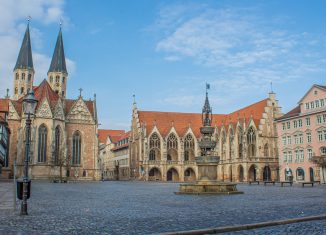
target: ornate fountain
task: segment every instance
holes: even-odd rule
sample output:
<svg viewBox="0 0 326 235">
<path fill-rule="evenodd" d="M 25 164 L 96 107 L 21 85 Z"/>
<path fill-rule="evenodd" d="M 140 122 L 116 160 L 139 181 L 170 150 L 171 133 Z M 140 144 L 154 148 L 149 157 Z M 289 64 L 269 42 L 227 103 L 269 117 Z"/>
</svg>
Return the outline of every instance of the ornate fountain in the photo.
<svg viewBox="0 0 326 235">
<path fill-rule="evenodd" d="M 220 157 L 216 156 L 214 150 L 217 142 L 213 140 L 212 136 L 214 132 L 214 127 L 211 126 L 212 122 L 212 110 L 209 103 L 207 88 L 206 90 L 206 97 L 204 105 L 202 111 L 202 123 L 203 125 L 200 129 L 201 134 L 201 138 L 199 142 L 199 146 L 201 150 L 201 155 L 196 157 L 195 160 L 198 168 L 197 179 L 196 183 L 190 184 L 181 184 L 179 190 L 176 194 L 239 194 L 244 193 L 237 190 L 236 186 L 237 184 L 229 182 L 223 182 L 217 181 L 217 167 L 219 163 Z"/>
</svg>

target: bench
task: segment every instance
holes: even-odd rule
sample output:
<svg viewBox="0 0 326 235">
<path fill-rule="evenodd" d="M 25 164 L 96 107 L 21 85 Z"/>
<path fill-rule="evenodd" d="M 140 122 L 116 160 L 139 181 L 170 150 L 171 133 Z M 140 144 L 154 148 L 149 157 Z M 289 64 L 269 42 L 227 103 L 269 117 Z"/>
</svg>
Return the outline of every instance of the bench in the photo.
<svg viewBox="0 0 326 235">
<path fill-rule="evenodd" d="M 314 186 L 314 182 L 302 182 L 302 187 L 304 187 L 306 185 L 311 185 L 313 187 Z"/>
<path fill-rule="evenodd" d="M 293 182 L 291 181 L 281 181 L 280 184 L 281 182 L 281 186 L 282 188 L 284 184 L 290 184 L 291 187 L 293 184 Z"/>
<path fill-rule="evenodd" d="M 320 186 L 321 182 L 319 181 L 313 181 L 314 183 L 318 183 Z"/>
<path fill-rule="evenodd" d="M 264 186 L 268 185 L 266 184 L 271 184 L 275 185 L 275 181 L 264 181 Z"/>
<path fill-rule="evenodd" d="M 258 184 L 259 186 L 260 182 L 258 181 L 249 181 L 249 185 L 254 184 Z"/>
</svg>

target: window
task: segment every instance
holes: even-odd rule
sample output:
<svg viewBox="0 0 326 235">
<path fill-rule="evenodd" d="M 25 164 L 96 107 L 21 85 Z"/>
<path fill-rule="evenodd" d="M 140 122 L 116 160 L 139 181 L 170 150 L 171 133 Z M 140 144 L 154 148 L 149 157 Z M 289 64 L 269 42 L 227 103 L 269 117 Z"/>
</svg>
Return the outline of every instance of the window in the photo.
<svg viewBox="0 0 326 235">
<path fill-rule="evenodd" d="M 299 144 L 303 144 L 303 134 L 300 134 L 298 135 L 299 139 Z"/>
<path fill-rule="evenodd" d="M 50 83 L 54 82 L 53 81 L 53 77 L 51 75 L 50 77 Z"/>
<path fill-rule="evenodd" d="M 15 75 L 16 80 L 20 79 L 19 78 L 19 74 L 17 72 Z"/>
<path fill-rule="evenodd" d="M 286 127 L 285 123 L 282 123 L 282 130 L 285 130 L 286 128 Z"/>
<path fill-rule="evenodd" d="M 167 143 L 167 149 L 177 149 L 178 147 L 178 142 L 176 136 L 172 133 L 171 133 L 168 138 Z"/>
<path fill-rule="evenodd" d="M 315 108 L 314 107 L 314 102 L 312 102 L 314 101 L 310 102 L 311 109 Z"/>
<path fill-rule="evenodd" d="M 292 163 L 292 151 L 288 151 L 288 162 L 291 163 Z"/>
<path fill-rule="evenodd" d="M 320 106 L 323 107 L 324 105 L 324 99 L 320 99 Z"/>
<path fill-rule="evenodd" d="M 298 163 L 300 162 L 300 154 L 299 150 L 296 150 L 295 153 L 295 162 Z"/>
<path fill-rule="evenodd" d="M 264 156 L 267 157 L 269 156 L 269 148 L 267 142 L 264 146 Z"/>
<path fill-rule="evenodd" d="M 293 127 L 296 128 L 298 127 L 298 124 L 296 120 L 294 121 L 293 122 Z"/>
<path fill-rule="evenodd" d="M 299 153 L 300 158 L 300 162 L 304 162 L 304 150 L 300 150 Z"/>
<path fill-rule="evenodd" d="M 47 142 L 47 129 L 45 125 L 43 124 L 39 127 L 38 138 L 38 162 L 46 162 L 46 158 Z"/>
<path fill-rule="evenodd" d="M 154 149 L 150 150 L 149 156 L 149 160 L 155 160 L 156 158 L 156 154 Z"/>
<path fill-rule="evenodd" d="M 185 137 L 184 142 L 184 150 L 185 148 L 184 157 L 184 161 L 188 161 L 193 160 L 195 159 L 192 159 L 192 155 L 194 155 L 194 139 L 191 134 L 189 134 Z"/>
<path fill-rule="evenodd" d="M 285 147 L 286 143 L 286 137 L 284 137 L 286 136 L 282 137 L 282 142 Z"/>
<path fill-rule="evenodd" d="M 316 91 L 315 89 L 314 94 L 317 95 L 318 93 L 317 89 Z"/>
<path fill-rule="evenodd" d="M 62 83 L 66 82 L 65 81 L 65 77 L 62 78 Z"/>
<path fill-rule="evenodd" d="M 284 160 L 284 162 L 287 162 L 287 152 L 283 152 Z"/>
<path fill-rule="evenodd" d="M 310 126 L 310 118 L 306 118 L 306 126 Z"/>
<path fill-rule="evenodd" d="M 187 150 L 185 150 L 184 155 L 184 161 L 189 161 L 189 151 Z"/>
<path fill-rule="evenodd" d="M 326 128 L 324 131 L 323 129 L 324 136 L 324 140 L 326 140 Z"/>
<path fill-rule="evenodd" d="M 239 158 L 242 158 L 243 156 L 243 131 L 241 127 L 239 127 L 238 130 L 238 154 Z M 283 122 L 284 126 L 286 125 Z"/>
<path fill-rule="evenodd" d="M 28 82 L 32 81 L 31 80 L 31 76 L 33 75 L 29 74 L 28 75 Z"/>
<path fill-rule="evenodd" d="M 63 159 L 59 159 L 63 157 L 64 156 L 60 156 L 60 135 L 61 133 L 60 128 L 58 125 L 55 130 L 55 138 L 54 155 L 54 164 L 60 164 L 58 163 L 62 164 L 58 161 L 61 160 Z"/>
<path fill-rule="evenodd" d="M 317 124 L 321 124 L 322 122 L 322 116 L 321 115 L 317 115 Z"/>
<path fill-rule="evenodd" d="M 298 122 L 298 127 L 302 127 L 302 119 L 299 119 Z"/>
<path fill-rule="evenodd" d="M 311 133 L 307 133 L 307 143 L 311 143 Z"/>
<path fill-rule="evenodd" d="M 79 131 L 76 131 L 73 136 L 73 145 L 72 164 L 80 164 L 81 162 L 81 135 Z"/>
<path fill-rule="evenodd" d="M 319 108 L 319 100 L 315 100 L 315 107 L 318 108 Z"/>
<path fill-rule="evenodd" d="M 24 88 L 22 86 L 21 89 L 20 93 L 23 94 L 24 92 Z"/>
<path fill-rule="evenodd" d="M 60 77 L 58 76 L 56 76 L 56 82 L 59 82 L 60 81 Z"/>
<path fill-rule="evenodd" d="M 322 147 L 321 146 L 320 151 L 322 155 L 326 155 L 326 147 Z"/>
<path fill-rule="evenodd" d="M 307 149 L 308 159 L 310 161 L 311 161 L 313 156 L 313 152 L 312 149 Z"/>
<path fill-rule="evenodd" d="M 62 97 L 64 97 L 65 92 L 63 90 L 62 93 Z"/>
<path fill-rule="evenodd" d="M 309 108 L 309 103 L 305 103 L 305 106 L 306 110 L 309 110 L 310 106 Z"/>
<path fill-rule="evenodd" d="M 22 73 L 22 80 L 25 80 L 25 73 Z"/>
<path fill-rule="evenodd" d="M 254 130 L 251 126 L 250 128 L 247 135 L 248 149 L 248 156 L 251 157 L 255 156 L 256 154 L 256 135 Z"/>
<path fill-rule="evenodd" d="M 318 139 L 318 141 L 323 141 L 323 132 L 321 131 L 317 131 Z"/>
<path fill-rule="evenodd" d="M 291 127 L 290 122 L 287 122 L 287 129 L 290 129 Z"/>
<path fill-rule="evenodd" d="M 299 143 L 299 140 L 298 135 L 294 135 L 294 143 L 297 144 Z"/>
<path fill-rule="evenodd" d="M 287 136 L 287 144 L 289 145 L 293 144 L 291 142 L 291 136 Z"/>
</svg>

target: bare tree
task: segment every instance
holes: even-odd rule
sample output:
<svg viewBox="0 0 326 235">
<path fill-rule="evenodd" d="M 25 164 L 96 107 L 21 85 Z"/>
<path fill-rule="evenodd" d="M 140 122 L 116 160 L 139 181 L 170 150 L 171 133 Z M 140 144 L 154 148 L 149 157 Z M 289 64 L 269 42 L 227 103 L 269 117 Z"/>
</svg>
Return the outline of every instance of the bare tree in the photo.
<svg viewBox="0 0 326 235">
<path fill-rule="evenodd" d="M 70 172 L 71 164 L 71 155 L 68 155 L 66 156 L 64 148 L 60 148 L 60 149 L 57 155 L 54 159 L 54 164 L 57 166 L 59 166 L 60 178 L 60 182 L 63 182 L 63 173 L 62 173 L 64 166 L 68 172 L 69 170 Z"/>
</svg>

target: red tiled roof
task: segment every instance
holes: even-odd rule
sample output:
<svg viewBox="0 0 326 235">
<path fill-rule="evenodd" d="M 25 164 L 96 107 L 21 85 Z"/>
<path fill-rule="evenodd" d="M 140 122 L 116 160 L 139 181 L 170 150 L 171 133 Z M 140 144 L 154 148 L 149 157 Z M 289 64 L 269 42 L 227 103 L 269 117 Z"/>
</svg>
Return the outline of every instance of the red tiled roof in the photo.
<svg viewBox="0 0 326 235">
<path fill-rule="evenodd" d="M 123 130 L 110 130 L 100 129 L 98 130 L 99 138 L 100 143 L 106 143 L 107 138 L 110 136 L 112 142 L 115 142 L 112 139 L 112 137 L 115 137 L 117 139 L 121 137 L 119 136 L 121 136 L 126 132 Z"/>
<path fill-rule="evenodd" d="M 146 124 L 147 130 L 147 136 L 153 129 L 155 125 L 157 127 L 161 135 L 166 136 L 172 127 L 173 126 L 176 130 L 179 136 L 183 136 L 190 126 L 191 128 L 197 138 L 200 137 L 200 128 L 202 125 L 202 113 L 188 113 L 166 112 L 140 111 L 138 111 L 140 123 Z M 222 122 L 225 125 L 236 124 L 238 120 L 243 121 L 244 117 L 247 122 L 249 122 L 251 115 L 257 127 L 264 111 L 264 109 L 267 105 L 268 98 L 263 100 L 229 114 L 213 114 L 212 126 L 216 126 L 218 127 L 222 126 Z"/>
<path fill-rule="evenodd" d="M 287 113 L 280 117 L 274 120 L 278 120 L 277 121 L 293 117 L 298 116 L 299 116 L 299 115 L 301 112 L 300 105 L 299 105 Z"/>
</svg>

